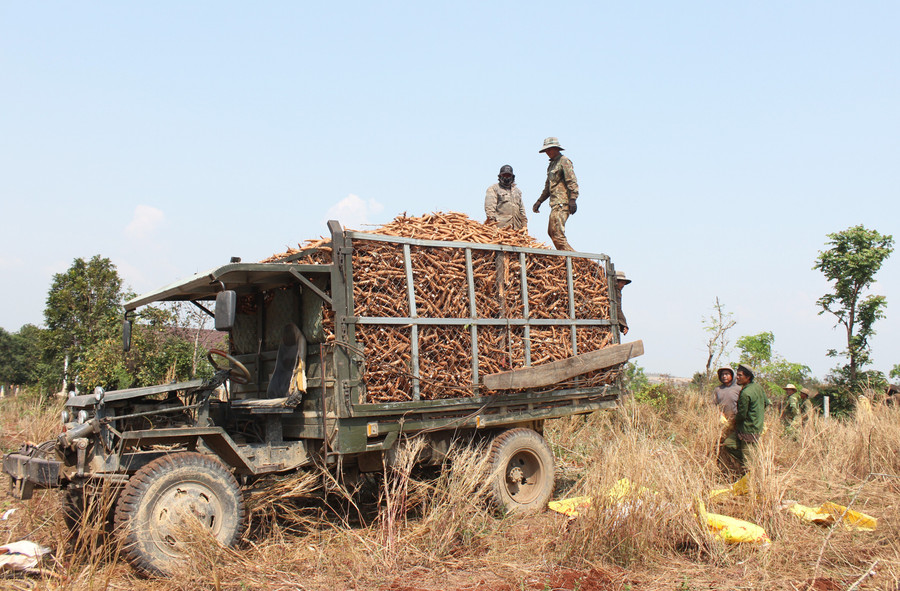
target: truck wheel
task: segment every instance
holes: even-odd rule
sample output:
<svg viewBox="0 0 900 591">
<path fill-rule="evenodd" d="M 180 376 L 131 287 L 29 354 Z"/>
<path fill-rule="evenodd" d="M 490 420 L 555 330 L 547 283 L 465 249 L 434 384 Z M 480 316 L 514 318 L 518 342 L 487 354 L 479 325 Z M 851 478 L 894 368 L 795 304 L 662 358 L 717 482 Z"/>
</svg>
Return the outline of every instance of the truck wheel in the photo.
<svg viewBox="0 0 900 591">
<path fill-rule="evenodd" d="M 541 435 L 529 428 L 515 428 L 503 432 L 494 439 L 489 452 L 488 465 L 492 479 L 491 488 L 493 497 L 496 503 L 510 512 L 529 512 L 542 510 L 551 497 L 555 482 L 555 468 L 553 455 L 549 447 Z"/>
<path fill-rule="evenodd" d="M 130 478 L 117 503 L 115 515 L 116 530 L 122 537 L 123 554 L 136 570 L 145 575 L 171 574 L 174 562 L 183 557 L 180 540 L 185 517 L 191 515 L 207 528 L 217 541 L 227 547 L 233 546 L 239 539 L 245 526 L 245 508 L 241 491 L 236 480 L 229 470 L 218 460 L 193 452 L 181 452 L 158 458 L 140 469 Z"/>
</svg>

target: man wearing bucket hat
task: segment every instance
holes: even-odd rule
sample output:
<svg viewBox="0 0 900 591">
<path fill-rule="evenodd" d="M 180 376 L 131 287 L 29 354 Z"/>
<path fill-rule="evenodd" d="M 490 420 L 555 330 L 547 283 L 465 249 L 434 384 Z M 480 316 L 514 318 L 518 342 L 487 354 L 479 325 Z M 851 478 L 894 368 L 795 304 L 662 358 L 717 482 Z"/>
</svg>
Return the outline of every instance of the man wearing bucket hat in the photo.
<svg viewBox="0 0 900 591">
<path fill-rule="evenodd" d="M 767 404 L 767 398 L 764 390 L 758 383 L 754 382 L 754 373 L 751 367 L 741 364 L 737 367 L 736 380 L 741 389 L 738 399 L 733 432 L 723 441 L 723 447 L 746 467 L 748 450 L 758 442 L 764 428 L 764 415 Z"/>
<path fill-rule="evenodd" d="M 618 322 L 622 335 L 627 334 L 629 330 L 625 316 L 622 309 L 622 289 L 633 281 L 628 279 L 623 271 L 616 271 L 616 288 L 617 310 L 617 314 Z"/>
<path fill-rule="evenodd" d="M 789 383 L 784 387 L 787 397 L 783 417 L 782 417 L 785 424 L 789 429 L 794 430 L 801 426 L 806 417 L 812 412 L 812 404 L 809 400 L 809 389 L 803 388 L 798 391 L 797 387 Z"/>
<path fill-rule="evenodd" d="M 717 374 L 720 384 L 713 392 L 713 401 L 718 407 L 720 411 L 729 422 L 732 422 L 737 412 L 737 403 L 741 389 L 741 387 L 734 382 L 734 370 L 729 366 L 725 366 L 717 369 Z"/>
<path fill-rule="evenodd" d="M 545 186 L 541 195 L 532 208 L 535 213 L 539 213 L 540 205 L 549 198 L 551 210 L 548 225 L 548 233 L 556 248 L 560 250 L 574 250 L 568 242 L 565 235 L 565 223 L 569 216 L 575 214 L 577 210 L 576 202 L 579 192 L 577 181 L 571 160 L 561 154 L 563 149 L 556 137 L 549 137 L 544 140 L 543 146 L 540 152 L 546 153 L 550 161 L 548 166 Z"/>
<path fill-rule="evenodd" d="M 500 170 L 498 177 L 499 182 L 494 184 L 487 189 L 484 206 L 487 220 L 496 222 L 499 227 L 510 227 L 517 230 L 525 228 L 527 224 L 526 210 L 523 204 L 521 190 L 515 185 L 515 177 L 511 165 L 503 165 Z"/>
</svg>

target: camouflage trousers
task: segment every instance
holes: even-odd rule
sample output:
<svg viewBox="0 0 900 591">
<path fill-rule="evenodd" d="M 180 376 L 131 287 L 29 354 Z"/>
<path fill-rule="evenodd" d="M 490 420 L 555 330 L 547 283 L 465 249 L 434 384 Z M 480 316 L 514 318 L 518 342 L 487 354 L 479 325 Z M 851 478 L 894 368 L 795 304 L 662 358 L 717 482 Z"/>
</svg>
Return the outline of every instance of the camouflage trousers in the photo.
<svg viewBox="0 0 900 591">
<path fill-rule="evenodd" d="M 548 225 L 548 233 L 555 247 L 559 250 L 565 250 L 572 251 L 574 250 L 568 242 L 565 235 L 565 224 L 569 216 L 567 203 L 557 206 L 552 206 L 550 213 Z"/>
</svg>

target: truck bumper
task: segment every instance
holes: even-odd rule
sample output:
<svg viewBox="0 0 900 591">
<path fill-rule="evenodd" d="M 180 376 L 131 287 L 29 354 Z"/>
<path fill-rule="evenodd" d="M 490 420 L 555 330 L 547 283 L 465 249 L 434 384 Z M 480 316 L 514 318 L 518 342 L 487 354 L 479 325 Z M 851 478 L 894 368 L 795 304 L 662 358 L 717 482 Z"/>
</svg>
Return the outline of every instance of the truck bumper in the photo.
<svg viewBox="0 0 900 591">
<path fill-rule="evenodd" d="M 11 494 L 20 499 L 30 499 L 35 488 L 56 488 L 61 486 L 60 478 L 62 462 L 45 457 L 44 452 L 35 446 L 27 445 L 17 452 L 5 455 L 3 459 L 3 471 L 11 477 Z"/>
</svg>

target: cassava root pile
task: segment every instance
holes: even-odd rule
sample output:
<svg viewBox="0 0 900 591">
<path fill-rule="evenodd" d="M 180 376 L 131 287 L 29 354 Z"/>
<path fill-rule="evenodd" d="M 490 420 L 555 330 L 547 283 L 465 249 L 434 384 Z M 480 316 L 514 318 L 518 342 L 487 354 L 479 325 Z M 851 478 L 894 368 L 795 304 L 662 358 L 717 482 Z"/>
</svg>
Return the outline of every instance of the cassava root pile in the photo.
<svg viewBox="0 0 900 591">
<path fill-rule="evenodd" d="M 357 239 L 353 240 L 353 314 L 358 317 L 412 317 L 407 287 L 402 244 Z M 473 388 L 471 331 L 465 326 L 419 326 L 419 384 L 421 400 L 494 393 Z M 414 280 L 415 314 L 421 318 L 471 318 L 464 248 L 411 246 L 410 253 Z M 412 400 L 414 378 L 411 365 L 412 331 L 409 325 L 374 325 L 361 323 L 356 326 L 356 340 L 365 353 L 366 402 L 387 402 Z M 548 248 L 525 233 L 471 220 L 465 214 L 450 212 L 415 217 L 399 216 L 392 222 L 366 233 L 430 240 L 495 244 L 544 249 Z M 472 249 L 475 317 L 524 319 L 521 264 L 519 254 Z M 570 317 L 565 257 L 527 253 L 525 260 L 529 318 L 565 319 Z M 522 326 L 479 326 L 477 330 L 478 376 L 525 367 L 525 332 Z M 572 258 L 575 319 L 610 319 L 606 274 L 602 264 L 592 259 Z M 572 328 L 564 326 L 530 327 L 531 365 L 564 359 L 573 354 Z M 609 346 L 614 338 L 608 326 L 580 326 L 574 331 L 579 354 Z M 300 253 L 302 262 L 331 263 L 331 243 L 325 238 L 267 259 L 269 263 Z M 615 370 L 582 377 L 580 385 L 607 383 L 615 377 Z M 333 337 L 334 313 L 327 309 L 325 321 L 330 341 Z M 557 388 L 573 385 L 558 383 Z"/>
</svg>

